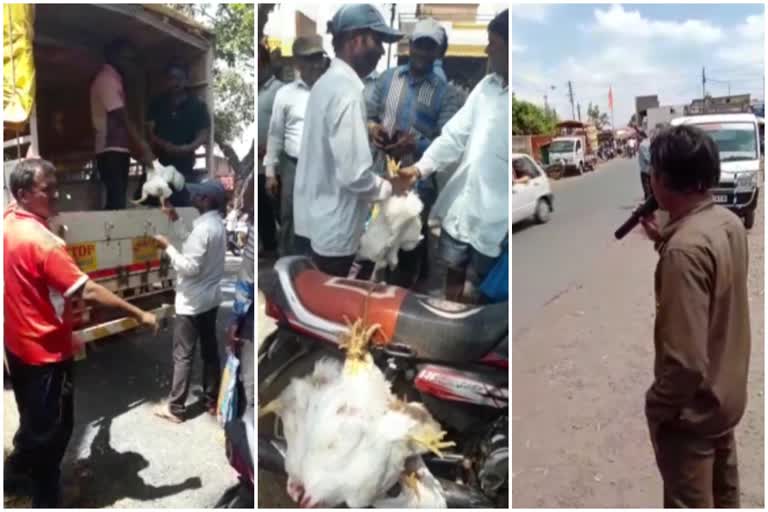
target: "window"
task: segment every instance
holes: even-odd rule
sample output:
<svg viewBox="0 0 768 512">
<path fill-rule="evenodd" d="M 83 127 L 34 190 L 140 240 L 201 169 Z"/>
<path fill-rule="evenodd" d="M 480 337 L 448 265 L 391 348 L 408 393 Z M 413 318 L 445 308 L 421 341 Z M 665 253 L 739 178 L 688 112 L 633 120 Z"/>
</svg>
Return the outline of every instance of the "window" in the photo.
<svg viewBox="0 0 768 512">
<path fill-rule="evenodd" d="M 527 157 L 521 157 L 513 159 L 513 178 L 514 180 L 525 178 L 533 179 L 539 177 L 540 173 L 533 162 Z"/>
</svg>

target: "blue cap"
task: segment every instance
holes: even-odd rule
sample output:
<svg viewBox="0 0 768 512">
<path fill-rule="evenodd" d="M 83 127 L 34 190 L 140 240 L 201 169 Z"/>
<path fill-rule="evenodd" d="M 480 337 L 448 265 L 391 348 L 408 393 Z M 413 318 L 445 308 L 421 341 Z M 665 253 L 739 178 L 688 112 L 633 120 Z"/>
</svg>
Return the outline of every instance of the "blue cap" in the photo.
<svg viewBox="0 0 768 512">
<path fill-rule="evenodd" d="M 226 200 L 226 191 L 219 181 L 211 179 L 206 179 L 198 184 L 188 183 L 186 187 L 190 194 L 193 195 L 203 196 L 215 199 L 222 205 Z"/>
<path fill-rule="evenodd" d="M 377 32 L 385 43 L 395 43 L 405 35 L 394 30 L 388 26 L 380 12 L 372 4 L 347 4 L 338 9 L 331 21 L 328 22 L 328 32 L 334 35 L 344 32 L 355 30 L 368 29 Z"/>
</svg>

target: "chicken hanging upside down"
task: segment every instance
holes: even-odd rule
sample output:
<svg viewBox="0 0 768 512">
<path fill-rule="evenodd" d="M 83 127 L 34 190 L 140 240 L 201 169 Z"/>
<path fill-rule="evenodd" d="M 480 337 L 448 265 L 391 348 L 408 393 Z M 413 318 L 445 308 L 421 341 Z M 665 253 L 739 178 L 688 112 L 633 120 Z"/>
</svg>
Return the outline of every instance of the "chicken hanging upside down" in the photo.
<svg viewBox="0 0 768 512">
<path fill-rule="evenodd" d="M 260 409 L 259 416 L 275 412 L 281 419 L 286 441 L 285 467 L 288 477 L 287 492 L 302 507 L 333 507 L 344 504 L 354 508 L 371 507 L 396 507 L 445 508 L 446 504 L 439 481 L 431 474 L 421 459 L 421 455 L 430 452 L 442 457 L 442 450 L 454 446 L 453 442 L 444 441 L 445 433 L 422 404 L 405 402 L 394 396 L 383 374 L 375 364 L 368 349 L 372 339 L 379 330 L 379 325 L 367 325 L 361 318 L 353 323 L 347 320 L 350 330 L 340 338 L 340 346 L 347 352 L 343 366 L 339 361 L 328 359 L 318 361 L 311 376 L 293 379 L 277 399 Z M 401 489 L 397 496 L 391 497 L 386 493 L 400 481 Z"/>
</svg>

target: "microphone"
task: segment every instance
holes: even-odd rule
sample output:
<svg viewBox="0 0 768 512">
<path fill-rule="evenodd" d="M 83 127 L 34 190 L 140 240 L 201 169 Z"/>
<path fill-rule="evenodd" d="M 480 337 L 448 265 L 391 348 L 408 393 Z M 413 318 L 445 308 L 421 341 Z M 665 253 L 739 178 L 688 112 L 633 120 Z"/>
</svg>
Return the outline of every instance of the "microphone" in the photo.
<svg viewBox="0 0 768 512">
<path fill-rule="evenodd" d="M 658 204 L 654 196 L 650 196 L 645 202 L 634 211 L 631 215 L 616 231 L 614 235 L 617 240 L 620 240 L 628 233 L 639 223 L 641 218 L 649 215 L 656 211 L 658 207 Z"/>
</svg>

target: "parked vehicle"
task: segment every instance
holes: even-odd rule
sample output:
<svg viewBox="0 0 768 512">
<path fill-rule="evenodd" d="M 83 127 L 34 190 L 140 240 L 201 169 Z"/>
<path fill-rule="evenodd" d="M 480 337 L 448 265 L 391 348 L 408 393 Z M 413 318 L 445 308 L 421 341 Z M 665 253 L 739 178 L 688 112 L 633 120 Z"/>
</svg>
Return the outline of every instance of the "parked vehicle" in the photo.
<svg viewBox="0 0 768 512">
<path fill-rule="evenodd" d="M 258 348 L 258 395 L 260 405 L 275 399 L 294 377 L 302 377 L 312 372 L 316 362 L 323 358 L 345 358 L 338 345 L 339 336 L 348 329 L 345 318 L 356 319 L 366 310 L 368 322 L 381 325 L 377 342 L 370 347 L 374 362 L 382 371 L 398 397 L 423 403 L 457 446 L 440 457 L 424 455 L 425 464 L 440 481 L 448 506 L 454 508 L 474 508 L 507 507 L 509 489 L 508 466 L 508 302 L 482 306 L 464 305 L 417 294 L 405 289 L 363 281 L 333 278 L 321 272 L 306 257 L 286 257 L 278 260 L 273 269 L 259 273 L 258 286 L 266 299 L 266 313 L 277 321 L 278 327 Z M 284 473 L 284 445 L 276 415 L 260 417 L 258 459 L 260 469 Z"/>
<path fill-rule="evenodd" d="M 512 225 L 532 217 L 539 223 L 545 223 L 549 221 L 554 205 L 554 197 L 547 175 L 536 162 L 527 155 L 512 153 L 513 178 L 512 191 Z"/>
<path fill-rule="evenodd" d="M 559 135 L 555 138 L 549 146 L 549 164 L 546 170 L 548 175 L 556 179 L 571 173 L 581 174 L 585 172 L 594 170 L 597 160 L 597 131 L 594 126 L 575 121 L 564 121 L 557 125 Z"/>
<path fill-rule="evenodd" d="M 762 151 L 759 133 L 758 119 L 751 113 L 728 113 L 724 114 L 709 114 L 681 117 L 671 121 L 671 126 L 686 125 L 694 125 L 704 130 L 714 139 L 719 148 L 721 165 L 720 181 L 712 191 L 715 202 L 731 210 L 742 218 L 747 229 L 751 229 L 754 224 L 756 208 L 760 191 L 762 163 Z"/>
</svg>

